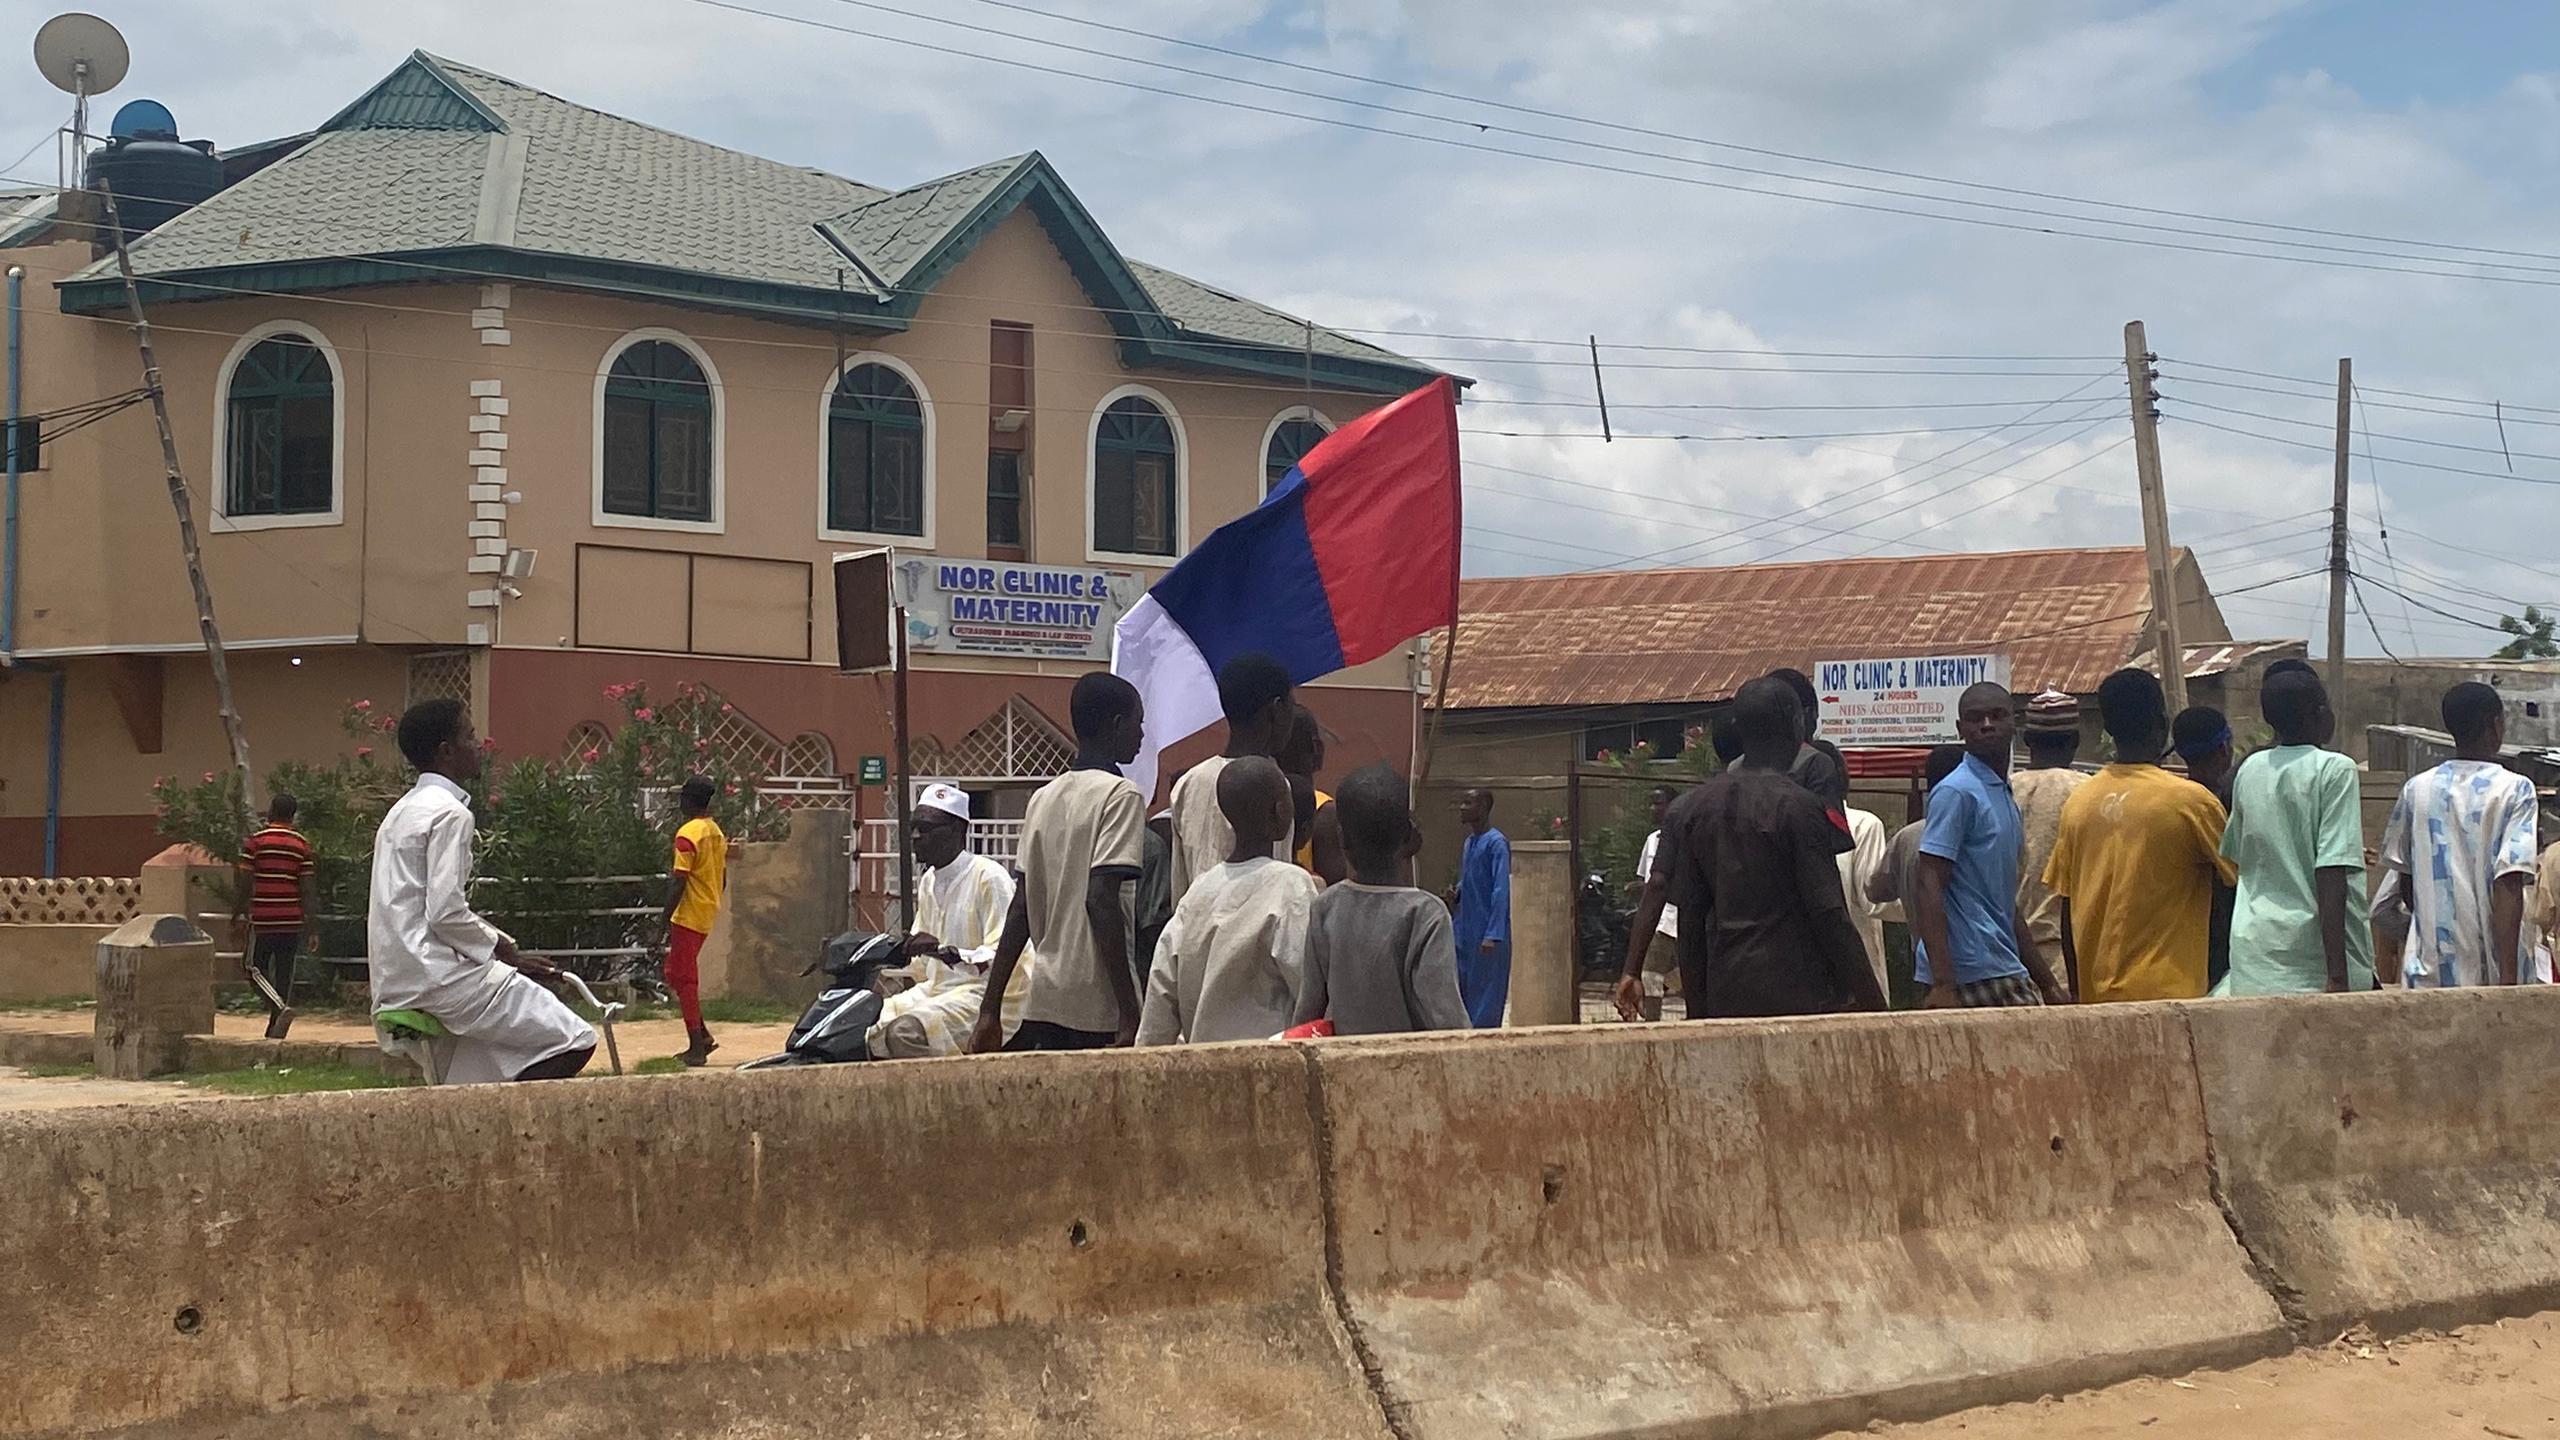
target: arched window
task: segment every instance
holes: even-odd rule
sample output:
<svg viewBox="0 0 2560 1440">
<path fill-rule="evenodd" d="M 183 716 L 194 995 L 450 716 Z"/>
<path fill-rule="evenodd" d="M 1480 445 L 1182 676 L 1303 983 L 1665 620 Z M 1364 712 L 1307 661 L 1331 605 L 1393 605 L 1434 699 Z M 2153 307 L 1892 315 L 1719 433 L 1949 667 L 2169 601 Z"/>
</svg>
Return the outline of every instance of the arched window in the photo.
<svg viewBox="0 0 2560 1440">
<path fill-rule="evenodd" d="M 602 387 L 599 506 L 603 516 L 698 525 L 717 523 L 717 412 L 714 383 L 694 353 L 672 339 L 642 338 L 626 345 L 612 359 Z"/>
<path fill-rule="evenodd" d="M 334 518 L 337 512 L 338 412 L 337 380 L 331 359 L 320 342 L 301 330 L 279 329 L 248 343 L 227 372 L 223 399 L 222 512 L 225 520 L 253 522 L 301 517 Z"/>
<path fill-rule="evenodd" d="M 1329 434 L 1331 427 L 1311 412 L 1302 409 L 1285 415 L 1274 423 L 1266 438 L 1264 455 L 1265 465 L 1265 494 L 1277 486 L 1300 460 Z"/>
<path fill-rule="evenodd" d="M 926 509 L 927 415 L 915 385 L 897 369 L 879 362 L 860 362 L 847 368 L 829 401 L 826 441 L 826 529 L 833 532 L 922 537 L 928 533 Z"/>
<path fill-rule="evenodd" d="M 1093 548 L 1098 552 L 1151 556 L 1173 556 L 1179 551 L 1179 438 L 1173 420 L 1155 401 L 1141 395 L 1126 395 L 1109 403 L 1099 414 L 1093 444 Z"/>
</svg>

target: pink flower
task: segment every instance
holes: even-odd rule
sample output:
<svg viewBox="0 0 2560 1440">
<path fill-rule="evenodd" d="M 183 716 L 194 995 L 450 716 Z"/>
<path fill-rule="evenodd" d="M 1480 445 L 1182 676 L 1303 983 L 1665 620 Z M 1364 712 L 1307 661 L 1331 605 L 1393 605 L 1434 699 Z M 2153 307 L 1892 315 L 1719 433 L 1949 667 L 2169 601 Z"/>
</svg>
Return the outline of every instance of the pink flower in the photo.
<svg viewBox="0 0 2560 1440">
<path fill-rule="evenodd" d="M 644 722 L 653 719 L 653 711 L 646 706 L 635 709 L 632 713 L 633 719 Z"/>
<path fill-rule="evenodd" d="M 203 782 L 210 783 L 215 779 L 215 772 L 208 770 L 203 773 L 202 778 Z"/>
<path fill-rule="evenodd" d="M 735 795 L 739 793 L 739 786 L 733 782 L 724 786 L 724 793 L 731 795 Z"/>
<path fill-rule="evenodd" d="M 1600 762 L 1610 762 L 1615 758 L 1613 751 L 1605 748 L 1596 753 L 1595 759 Z"/>
<path fill-rule="evenodd" d="M 734 705 L 725 702 L 720 709 L 721 714 L 726 715 L 734 713 Z"/>
<path fill-rule="evenodd" d="M 360 760 L 369 759 L 374 752 L 372 746 L 358 746 L 354 752 L 355 756 Z"/>
<path fill-rule="evenodd" d="M 353 702 L 352 707 L 357 712 L 369 712 L 374 708 L 371 699 L 360 699 Z"/>
<path fill-rule="evenodd" d="M 582 751 L 580 758 L 583 763 L 593 764 L 600 758 L 600 750 L 594 747 L 590 747 Z"/>
<path fill-rule="evenodd" d="M 698 753 L 707 753 L 711 747 L 708 737 L 697 739 L 695 743 L 695 748 Z"/>
<path fill-rule="evenodd" d="M 395 718 L 386 714 L 378 718 L 375 724 L 375 728 L 382 733 L 389 734 L 396 730 L 397 722 Z"/>
</svg>

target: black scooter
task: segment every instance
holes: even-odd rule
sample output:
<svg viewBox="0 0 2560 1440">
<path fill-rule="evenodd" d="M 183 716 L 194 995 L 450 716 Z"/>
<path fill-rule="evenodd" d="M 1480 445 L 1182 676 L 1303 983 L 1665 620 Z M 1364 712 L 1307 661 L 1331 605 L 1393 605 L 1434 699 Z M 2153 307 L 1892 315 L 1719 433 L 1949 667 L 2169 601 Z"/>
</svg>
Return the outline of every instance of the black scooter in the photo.
<svg viewBox="0 0 2560 1440">
<path fill-rule="evenodd" d="M 739 1064 L 738 1071 L 868 1061 L 867 1034 L 881 1017 L 886 999 L 879 987 L 880 972 L 905 963 L 900 936 L 850 930 L 825 943 L 819 959 L 801 973 L 807 975 L 823 969 L 830 980 L 792 1029 L 783 1052 Z"/>
</svg>

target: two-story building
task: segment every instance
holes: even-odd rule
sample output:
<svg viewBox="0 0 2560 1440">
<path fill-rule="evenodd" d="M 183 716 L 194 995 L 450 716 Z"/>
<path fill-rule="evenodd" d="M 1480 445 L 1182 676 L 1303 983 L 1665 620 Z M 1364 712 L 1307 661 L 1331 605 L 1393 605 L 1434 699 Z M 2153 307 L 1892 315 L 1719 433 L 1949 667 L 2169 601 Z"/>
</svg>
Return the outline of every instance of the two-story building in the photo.
<svg viewBox="0 0 2560 1440">
<path fill-rule="evenodd" d="M 420 53 L 305 137 L 260 147 L 212 194 L 131 244 L 255 767 L 344 753 L 343 705 L 461 694 L 503 751 L 558 754 L 618 719 L 607 685 L 700 683 L 733 710 L 732 742 L 783 772 L 832 777 L 889 750 L 885 683 L 837 673 L 830 557 L 873 545 L 969 561 L 999 596 L 1042 594 L 1044 566 L 1112 578 L 1108 605 L 1009 607 L 921 594 L 911 712 L 917 769 L 1015 795 L 1064 764 L 1067 688 L 1104 657 L 1117 609 L 1338 423 L 1432 379 L 1430 367 L 1125 256 L 1036 152 L 895 191 L 695 141 Z M 26 449 L 0 706 L 0 873 L 36 870 L 53 823 L 63 873 L 121 872 L 154 850 L 153 778 L 221 768 L 226 754 L 148 410 L 137 409 Z M 140 373 L 113 256 L 101 257 L 94 195 L 0 201 L 0 263 L 25 268 L 25 412 L 53 412 L 134 388 Z M 1415 716 L 1410 664 L 1401 655 L 1310 688 L 1338 767 L 1407 754 Z M 59 763 L 58 815 L 48 821 L 48 771 Z M 907 567 L 926 593 L 942 567 Z"/>
</svg>

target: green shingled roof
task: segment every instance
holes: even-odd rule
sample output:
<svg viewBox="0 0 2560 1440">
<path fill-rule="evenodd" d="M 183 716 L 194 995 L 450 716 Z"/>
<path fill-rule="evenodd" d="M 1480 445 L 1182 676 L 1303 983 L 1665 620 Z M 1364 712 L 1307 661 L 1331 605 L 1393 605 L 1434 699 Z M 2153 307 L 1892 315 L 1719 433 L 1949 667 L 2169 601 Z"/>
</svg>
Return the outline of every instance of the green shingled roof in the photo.
<svg viewBox="0 0 2560 1440">
<path fill-rule="evenodd" d="M 1307 323 L 1179 275 L 1125 259 L 1036 151 L 894 191 L 708 144 L 551 96 L 487 72 L 420 52 L 325 124 L 305 145 L 136 242 L 132 254 L 148 295 L 169 300 L 206 298 L 209 284 L 288 291 L 416 281 L 453 269 L 883 330 L 902 329 L 927 291 L 1016 208 L 1032 209 L 1127 346 L 1130 362 L 1296 376 L 1313 367 L 1318 381 L 1385 393 L 1411 387 L 1438 372 L 1373 345 Z M 66 308 L 95 310 L 120 303 L 105 263 L 65 284 Z"/>
</svg>

